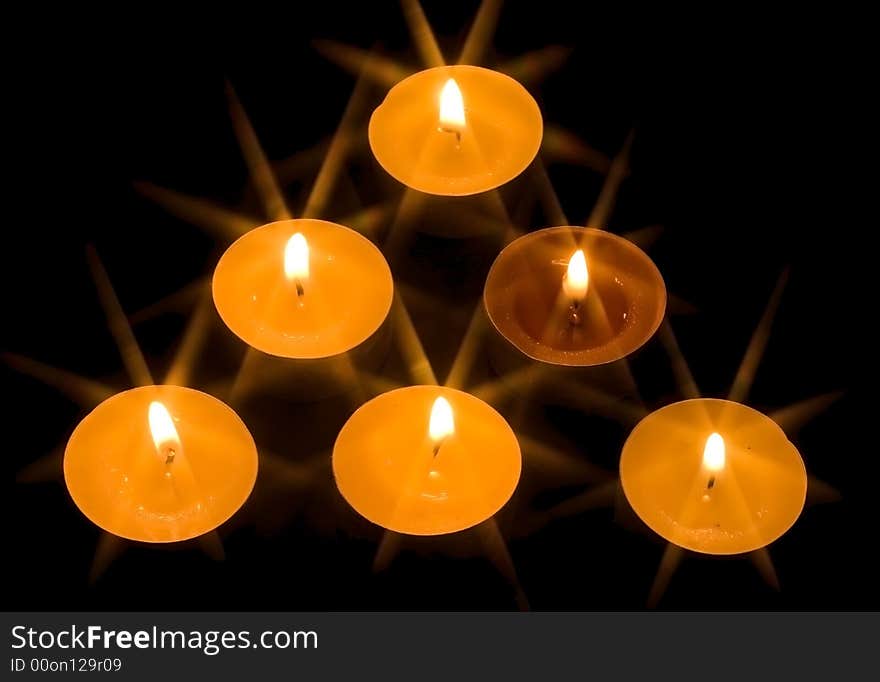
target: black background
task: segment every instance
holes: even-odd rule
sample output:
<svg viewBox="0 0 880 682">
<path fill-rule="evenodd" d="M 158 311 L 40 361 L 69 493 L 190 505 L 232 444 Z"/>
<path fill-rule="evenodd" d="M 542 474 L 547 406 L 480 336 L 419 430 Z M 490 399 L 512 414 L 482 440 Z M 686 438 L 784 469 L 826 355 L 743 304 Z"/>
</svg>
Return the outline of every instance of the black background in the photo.
<svg viewBox="0 0 880 682">
<path fill-rule="evenodd" d="M 618 233 L 660 223 L 665 232 L 649 250 L 673 294 L 693 304 L 697 312 L 669 317 L 703 394 L 724 397 L 780 271 L 791 265 L 790 280 L 748 403 L 766 412 L 827 391 L 845 390 L 844 397 L 793 437 L 811 474 L 840 490 L 841 501 L 808 507 L 791 531 L 769 548 L 783 589 L 768 587 L 747 559 L 686 558 L 660 603 L 661 608 L 858 609 L 880 607 L 872 551 L 876 536 L 875 447 L 862 391 L 876 344 L 863 332 L 875 310 L 861 305 L 863 267 L 856 264 L 866 223 L 849 215 L 856 171 L 836 151 L 859 131 L 844 102 L 851 63 L 831 40 L 842 36 L 824 18 L 757 13 L 676 16 L 602 12 L 578 3 L 507 3 L 486 65 L 552 44 L 575 48 L 562 68 L 531 87 L 547 123 L 562 126 L 606 154 L 614 155 L 631 127 L 637 128 L 630 178 L 624 183 L 609 228 Z M 139 179 L 259 213 L 229 119 L 223 79 L 233 82 L 270 159 L 283 159 L 332 134 L 352 91 L 355 78 L 321 57 L 312 41 L 330 39 L 390 53 L 417 67 L 418 60 L 397 2 L 321 3 L 285 10 L 214 6 L 198 16 L 154 7 L 126 15 L 30 17 L 19 26 L 32 36 L 11 74 L 22 116 L 6 130 L 10 145 L 25 152 L 9 166 L 21 186 L 11 201 L 24 210 L 5 230 L 3 348 L 124 388 L 128 384 L 86 267 L 85 244 L 96 246 L 126 311 L 135 312 L 209 273 L 226 245 L 150 203 L 132 189 Z M 62 484 L 59 459 L 55 481 L 13 484 L 6 518 L 7 609 L 506 609 L 516 607 L 511 588 L 467 536 L 411 542 L 384 573 L 373 575 L 370 566 L 382 531 L 357 518 L 335 490 L 328 462 L 308 490 L 283 490 L 262 475 L 253 496 L 232 522 L 221 528 L 227 559 L 214 562 L 194 543 L 162 548 L 132 544 L 93 582 L 88 575 L 100 534 L 76 509 Z M 499 519 L 523 588 L 533 609 L 642 609 L 665 545 L 649 533 L 636 532 L 608 506 L 562 518 L 525 535 L 515 531 L 532 514 L 584 491 L 583 483 L 532 481 L 533 500 L 517 495 Z M 391 263 L 398 280 L 441 296 L 459 310 L 447 320 L 433 309 L 411 310 L 441 382 L 450 365 L 498 243 L 415 236 L 405 261 Z M 5 458 L 15 473 L 65 441 L 85 412 L 56 391 L 3 367 Z M 613 470 L 629 426 L 538 405 L 528 427 L 532 435 Z M 324 458 L 347 411 L 289 405 L 289 419 L 272 430 L 249 422 L 256 440 L 296 462 Z M 367 154 L 357 158 L 337 186 L 324 218 L 341 218 L 357 207 L 402 194 Z M 585 223 L 603 178 L 584 166 L 553 163 L 548 171 L 571 224 Z M 186 308 L 134 327 L 155 376 L 162 377 L 190 311 Z M 635 365 L 636 377 L 651 408 L 680 398 L 660 344 L 652 342 Z M 448 60 L 458 52 L 478 3 L 423 3 Z M 284 186 L 291 210 L 299 212 L 315 172 Z M 207 355 L 193 384 L 219 373 Z M 315 431 L 304 440 L 290 435 L 296 422 Z M 523 177 L 501 192 L 513 205 Z M 537 212 L 526 227 L 543 227 L 547 220 Z"/>
</svg>

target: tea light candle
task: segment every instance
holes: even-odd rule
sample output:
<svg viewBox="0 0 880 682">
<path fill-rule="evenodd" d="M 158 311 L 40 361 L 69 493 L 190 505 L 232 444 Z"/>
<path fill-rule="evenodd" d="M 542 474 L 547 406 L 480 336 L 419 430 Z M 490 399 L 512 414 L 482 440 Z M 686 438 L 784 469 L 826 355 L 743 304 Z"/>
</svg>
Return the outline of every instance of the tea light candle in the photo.
<svg viewBox="0 0 880 682">
<path fill-rule="evenodd" d="M 389 530 L 412 535 L 438 535 L 467 529 L 491 517 L 507 502 L 517 485 L 521 469 L 521 455 L 517 439 L 507 422 L 491 407 L 470 394 L 440 386 L 412 386 L 387 392 L 367 402 L 354 413 L 342 429 L 335 444 L 332 460 L 337 487 L 348 503 L 365 518 Z"/>
<path fill-rule="evenodd" d="M 544 125 L 538 105 L 521 84 L 504 74 L 475 66 L 457 65 L 431 68 L 408 77 L 392 88 L 381 105 L 374 111 L 369 124 L 369 141 L 375 157 L 387 172 L 408 187 L 430 194 L 457 196 L 475 194 L 496 188 L 516 177 L 531 163 L 541 145 Z"/>
<path fill-rule="evenodd" d="M 249 345 L 267 354 L 286 358 L 315 359 L 335 356 L 357 347 L 379 329 L 389 312 L 393 294 L 391 270 L 381 253 L 370 241 L 354 231 L 335 223 L 312 219 L 296 219 L 271 223 L 250 231 L 233 243 L 220 259 L 213 277 L 213 297 L 218 313 L 230 330 Z"/>
<path fill-rule="evenodd" d="M 624 493 L 635 512 L 649 527 L 671 543 L 701 553 L 725 555 L 747 552 L 766 546 L 784 534 L 798 518 L 804 505 L 807 486 L 805 466 L 796 448 L 772 419 L 742 404 L 719 399 L 695 399 L 671 404 L 645 417 L 635 428 L 625 443 L 620 462 L 620 475 Z"/>
<path fill-rule="evenodd" d="M 212 396 L 193 389 L 170 385 L 138 387 L 115 395 L 101 403 L 75 427 L 66 447 L 63 466 L 66 485 L 76 505 L 92 522 L 109 533 L 132 540 L 157 543 L 180 541 L 196 537 L 214 529 L 231 517 L 247 499 L 255 483 L 258 463 L 256 446 L 247 428 L 233 410 Z"/>
<path fill-rule="evenodd" d="M 484 304 L 489 318 L 497 331 L 516 348 L 531 359 L 556 365 L 577 366 L 599 365 L 623 358 L 643 345 L 655 332 L 665 314 L 666 289 L 660 272 L 646 254 L 629 241 L 603 230 L 575 227 L 553 227 L 527 234 L 511 243 L 499 254 L 488 274 L 484 292 Z"/>
</svg>

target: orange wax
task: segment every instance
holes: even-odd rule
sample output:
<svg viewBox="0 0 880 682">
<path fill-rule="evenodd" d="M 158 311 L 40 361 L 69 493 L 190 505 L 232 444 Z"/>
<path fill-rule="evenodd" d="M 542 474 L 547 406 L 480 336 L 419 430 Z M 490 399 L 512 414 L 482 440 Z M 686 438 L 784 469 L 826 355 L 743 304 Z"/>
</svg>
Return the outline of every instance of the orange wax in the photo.
<svg viewBox="0 0 880 682">
<path fill-rule="evenodd" d="M 380 328 L 390 309 L 393 292 L 391 272 L 381 252 L 367 239 L 352 230 L 334 223 L 311 218 L 274 222 L 252 230 L 233 243 L 220 259 L 213 276 L 213 298 L 219 314 L 231 331 L 252 347 L 271 355 L 289 358 L 314 359 L 334 356 L 357 347 Z"/>
<path fill-rule="evenodd" d="M 100 404 L 80 422 L 69 439 L 64 456 L 64 474 L 67 487 L 76 505 L 95 524 L 110 533 L 133 540 L 149 542 L 170 542 L 190 539 L 212 530 L 230 518 L 247 499 L 255 483 L 258 461 L 255 444 L 245 425 L 234 411 L 216 398 L 196 390 L 172 385 L 138 387 L 115 395 Z"/>
<path fill-rule="evenodd" d="M 488 316 L 499 333 L 528 358 L 556 365 L 575 366 L 595 366 L 623 358 L 639 348 L 653 335 L 665 315 L 666 289 L 661 274 L 649 257 L 631 242 L 603 230 L 567 226 L 548 228 L 524 235 L 507 246 L 496 259 L 488 275 L 484 292 L 484 303 Z"/>
<path fill-rule="evenodd" d="M 766 546 L 784 534 L 798 518 L 805 502 L 807 478 L 804 464 L 796 448 L 772 419 L 742 404 L 718 399 L 696 399 L 671 404 L 645 417 L 635 428 L 625 443 L 620 462 L 620 476 L 625 495 L 638 516 L 651 528 L 669 542 L 697 552 L 723 555 L 747 552 Z"/>
<path fill-rule="evenodd" d="M 338 489 L 350 505 L 365 518 L 389 530 L 412 535 L 435 535 L 455 532 L 474 526 L 495 514 L 509 499 L 517 485 L 521 469 L 521 456 L 518 442 L 510 426 L 493 408 L 471 395 L 454 389 L 436 386 L 413 386 L 390 391 L 371 400 L 358 409 L 340 431 L 333 452 L 333 469 Z"/>
<path fill-rule="evenodd" d="M 457 196 L 475 194 L 499 187 L 519 175 L 532 161 L 540 146 L 543 133 L 543 122 L 537 103 L 521 84 L 504 74 L 475 66 L 458 65 L 438 67 L 418 72 L 395 85 L 372 115 L 369 126 L 369 141 L 375 157 L 387 172 L 408 187 L 430 194 Z"/>
</svg>

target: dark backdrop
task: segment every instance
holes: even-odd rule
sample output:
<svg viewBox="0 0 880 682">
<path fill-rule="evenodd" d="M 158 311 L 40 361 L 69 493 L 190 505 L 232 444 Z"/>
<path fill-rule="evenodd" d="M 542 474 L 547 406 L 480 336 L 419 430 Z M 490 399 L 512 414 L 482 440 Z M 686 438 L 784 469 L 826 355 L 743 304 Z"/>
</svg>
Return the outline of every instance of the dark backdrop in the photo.
<svg viewBox="0 0 880 682">
<path fill-rule="evenodd" d="M 665 608 L 878 608 L 872 546 L 876 536 L 875 447 L 861 388 L 875 344 L 862 331 L 875 311 L 859 304 L 861 267 L 855 265 L 860 226 L 840 196 L 852 172 L 835 151 L 854 123 L 842 119 L 844 85 L 820 20 L 755 13 L 677 16 L 626 10 L 611 14 L 577 3 L 507 3 L 487 63 L 550 45 L 575 48 L 563 67 L 531 87 L 548 124 L 560 125 L 607 155 L 614 155 L 632 126 L 637 130 L 630 178 L 624 183 L 609 228 L 619 233 L 658 223 L 665 230 L 650 250 L 672 293 L 695 308 L 669 317 L 703 394 L 723 397 L 780 272 L 791 265 L 791 276 L 749 403 L 766 412 L 831 390 L 845 395 L 793 437 L 811 474 L 841 492 L 840 501 L 808 507 L 792 530 L 769 548 L 782 588 L 769 587 L 747 559 L 686 558 L 659 604 Z M 19 53 L 11 77 L 22 117 L 5 130 L 10 144 L 26 152 L 8 169 L 19 182 L 11 202 L 24 208 L 5 228 L 3 349 L 123 387 L 127 383 L 86 267 L 85 245 L 96 246 L 125 309 L 131 314 L 210 273 L 225 245 L 137 195 L 132 182 L 144 180 L 254 211 L 256 205 L 230 124 L 223 79 L 233 82 L 271 160 L 282 160 L 334 133 L 355 79 L 317 54 L 312 41 L 327 38 L 417 61 L 397 2 L 344 3 L 329 1 L 285 10 L 217 6 L 198 16 L 152 7 L 122 15 L 55 14 L 21 20 L 29 45 Z M 100 534 L 76 509 L 62 484 L 59 459 L 48 482 L 20 482 L 16 473 L 64 443 L 84 411 L 59 392 L 2 365 L 5 453 L 13 482 L 5 524 L 6 607 L 17 609 L 508 609 L 517 606 L 509 584 L 468 537 L 412 542 L 381 575 L 370 570 L 381 532 L 355 516 L 334 489 L 329 464 L 318 462 L 316 482 L 304 490 L 272 487 L 264 468 L 254 498 L 221 530 L 226 559 L 212 560 L 195 542 L 167 548 L 130 544 L 96 578 L 88 578 Z M 522 586 L 533 609 L 643 608 L 664 546 L 608 506 L 576 513 L 523 534 L 517 525 L 588 488 L 583 482 L 532 480 L 533 499 L 514 498 L 499 520 Z M 445 321 L 438 310 L 412 310 L 440 380 L 449 366 L 498 244 L 417 236 L 401 260 L 391 263 L 398 280 L 444 297 L 458 312 Z M 613 470 L 629 427 L 564 409 L 535 406 L 529 434 Z M 291 405 L 275 430 L 249 421 L 256 439 L 295 461 L 324 457 L 349 409 Z M 325 218 L 402 193 L 367 155 L 360 155 L 339 182 Z M 553 162 L 548 171 L 571 223 L 585 223 L 603 178 L 583 166 Z M 134 326 L 156 377 L 168 366 L 191 307 Z M 654 341 L 633 367 L 651 408 L 679 398 L 666 356 Z M 448 57 L 456 54 L 478 3 L 424 3 Z M 294 214 L 301 209 L 314 172 L 284 186 Z M 207 353 L 193 383 L 223 374 Z M 311 430 L 309 452 L 289 431 L 296 422 Z M 536 211 L 525 227 L 541 228 L 547 219 Z M 516 202 L 516 183 L 502 192 L 506 202 Z"/>
</svg>

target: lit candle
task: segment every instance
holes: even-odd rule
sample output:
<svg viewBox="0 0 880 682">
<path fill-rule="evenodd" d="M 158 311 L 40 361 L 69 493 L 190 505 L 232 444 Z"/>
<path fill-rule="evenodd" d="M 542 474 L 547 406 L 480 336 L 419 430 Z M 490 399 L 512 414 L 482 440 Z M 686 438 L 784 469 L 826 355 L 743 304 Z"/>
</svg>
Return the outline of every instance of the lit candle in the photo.
<svg viewBox="0 0 880 682">
<path fill-rule="evenodd" d="M 435 386 L 413 386 L 390 391 L 371 400 L 356 411 L 340 431 L 333 452 L 333 469 L 337 485 L 344 498 L 362 516 L 387 529 L 411 535 L 434 535 L 456 532 L 473 526 L 493 516 L 509 499 L 517 485 L 521 469 L 521 456 L 517 439 L 507 422 L 492 408 L 472 395 L 453 389 Z"/>
<path fill-rule="evenodd" d="M 668 541 L 693 551 L 711 554 L 735 554 L 751 551 L 768 545 L 787 531 L 800 515 L 805 500 L 807 480 L 804 464 L 796 448 L 772 419 L 742 404 L 718 399 L 695 399 L 672 404 L 650 414 L 639 423 L 626 441 L 620 461 L 621 481 L 625 495 L 636 513 L 648 526 Z"/>
<path fill-rule="evenodd" d="M 495 328 L 506 340 L 527 357 L 554 365 L 581 366 L 599 365 L 623 358 L 640 347 L 653 335 L 665 315 L 666 291 L 661 274 L 647 255 L 629 241 L 603 230 L 574 227 L 553 227 L 530 233 L 514 241 L 499 254 L 488 275 L 484 292 L 484 302 L 487 313 Z"/>
<path fill-rule="evenodd" d="M 220 259 L 213 276 L 213 298 L 219 314 L 229 329 L 249 345 L 270 355 L 288 358 L 313 359 L 335 356 L 359 346 L 379 329 L 389 313 L 393 292 L 391 272 L 381 252 L 367 239 L 343 226 L 321 220 L 299 219 L 275 222 L 252 230 L 233 243 Z"/>
<path fill-rule="evenodd" d="M 541 145 L 544 125 L 538 105 L 521 84 L 504 74 L 475 66 L 458 65 L 438 67 L 418 72 L 395 85 L 372 115 L 369 126 L 369 141 L 375 157 L 387 172 L 408 187 L 431 194 L 457 196 L 479 193 L 498 187 L 520 174 L 532 161 Z"/>
<path fill-rule="evenodd" d="M 255 483 L 258 463 L 255 444 L 247 428 L 233 410 L 212 396 L 189 388 L 164 385 L 139 387 L 115 395 L 100 404 L 76 426 L 66 447 L 63 466 L 66 485 L 77 507 L 97 526 L 117 536 L 144 542 L 170 542 L 190 539 L 212 530 L 230 518 L 247 499 Z"/>
</svg>

